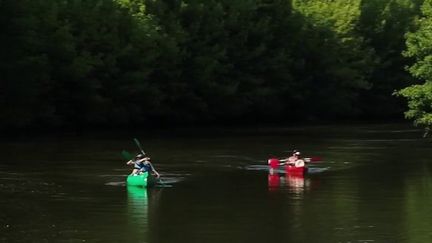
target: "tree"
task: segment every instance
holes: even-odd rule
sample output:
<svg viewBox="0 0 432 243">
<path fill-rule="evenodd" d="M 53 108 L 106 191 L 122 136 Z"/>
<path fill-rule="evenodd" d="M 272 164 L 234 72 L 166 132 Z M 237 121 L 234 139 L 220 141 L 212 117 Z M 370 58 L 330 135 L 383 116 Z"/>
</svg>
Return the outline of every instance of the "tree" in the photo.
<svg viewBox="0 0 432 243">
<path fill-rule="evenodd" d="M 400 90 L 397 94 L 407 99 L 408 103 L 408 110 L 405 114 L 406 118 L 413 119 L 416 125 L 424 126 L 428 132 L 432 126 L 432 27 L 432 0 L 425 0 L 422 6 L 422 15 L 418 22 L 418 30 L 408 33 L 406 42 L 407 46 L 407 50 L 403 54 L 408 57 L 414 58 L 415 62 L 412 66 L 409 67 L 409 71 L 414 77 L 424 81 L 424 83 L 411 86 Z"/>
<path fill-rule="evenodd" d="M 0 3 L 0 22 L 2 30 L 0 34 L 0 71 L 1 75 L 0 102 L 0 127 L 22 128 L 28 126 L 45 119 L 50 116 L 52 112 L 52 108 L 48 102 L 43 99 L 50 84 L 50 70 L 49 61 L 46 53 L 42 51 L 46 42 L 46 32 L 51 29 L 52 24 L 45 25 L 46 21 L 52 18 L 56 10 L 54 6 L 44 1 L 19 1 L 5 0 Z"/>
<path fill-rule="evenodd" d="M 363 0 L 361 3 L 361 14 L 358 26 L 359 32 L 364 38 L 369 46 L 373 49 L 375 56 L 375 62 L 372 69 L 370 77 L 371 88 L 367 91 L 361 92 L 361 96 L 359 105 L 363 112 L 363 116 L 381 118 L 400 117 L 403 113 L 404 105 L 402 100 L 392 95 L 393 91 L 400 89 L 408 84 L 413 84 L 413 79 L 405 69 L 407 65 L 411 64 L 411 59 L 403 56 L 402 52 L 405 48 L 405 33 L 413 29 L 414 24 L 414 20 L 419 13 L 420 3 L 424 0 Z"/>
<path fill-rule="evenodd" d="M 361 91 L 370 89 L 369 75 L 373 64 L 373 50 L 367 46 L 363 37 L 356 30 L 360 15 L 360 0 L 337 0 L 333 1 L 313 0 L 294 0 L 294 9 L 302 16 L 302 30 L 296 38 L 298 42 L 293 51 L 297 65 L 295 76 L 299 83 L 299 92 L 304 92 L 302 96 L 304 100 L 303 108 L 307 114 L 313 114 L 317 117 L 326 118 L 351 117 L 359 113 L 358 105 L 358 95 Z"/>
</svg>

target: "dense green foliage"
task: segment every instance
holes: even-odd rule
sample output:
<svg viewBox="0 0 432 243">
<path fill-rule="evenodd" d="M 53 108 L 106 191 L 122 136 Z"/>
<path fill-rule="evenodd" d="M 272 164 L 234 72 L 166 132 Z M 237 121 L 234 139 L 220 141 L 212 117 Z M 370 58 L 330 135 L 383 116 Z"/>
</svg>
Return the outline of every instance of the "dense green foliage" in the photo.
<svg viewBox="0 0 432 243">
<path fill-rule="evenodd" d="M 410 73 L 417 78 L 425 81 L 423 84 L 413 85 L 398 92 L 398 94 L 407 98 L 409 110 L 405 114 L 407 118 L 414 119 L 415 123 L 426 127 L 428 132 L 432 126 L 432 0 L 426 0 L 422 7 L 422 15 L 418 22 L 418 29 L 415 31 L 407 34 L 407 49 L 405 53 L 406 57 L 411 57 L 415 59 L 415 63 L 409 68 Z"/>
<path fill-rule="evenodd" d="M 362 109 L 367 110 L 370 116 L 388 116 L 394 114 L 402 114 L 406 107 L 403 99 L 388 95 L 396 91 L 413 83 L 412 78 L 405 68 L 412 60 L 403 56 L 402 51 L 406 48 L 405 39 L 405 33 L 413 29 L 414 25 L 414 18 L 419 14 L 419 10 L 422 0 L 392 0 L 388 1 L 378 0 L 366 0 L 362 2 L 360 22 L 358 27 L 361 34 L 368 41 L 368 45 L 375 50 L 375 63 L 370 78 L 374 85 L 366 92 L 362 92 L 361 105 Z"/>
<path fill-rule="evenodd" d="M 0 71 L 1 75 L 0 104 L 0 128 L 21 128 L 39 124 L 43 126 L 121 126 L 160 122 L 169 123 L 272 121 L 306 120 L 379 117 L 392 118 L 401 114 L 403 106 L 392 94 L 395 90 L 414 83 L 404 69 L 417 54 L 401 55 L 404 48 L 404 34 L 412 29 L 415 18 L 419 13 L 420 0 L 184 0 L 70 0 L 57 1 L 29 0 L 0 0 L 0 7 Z"/>
</svg>

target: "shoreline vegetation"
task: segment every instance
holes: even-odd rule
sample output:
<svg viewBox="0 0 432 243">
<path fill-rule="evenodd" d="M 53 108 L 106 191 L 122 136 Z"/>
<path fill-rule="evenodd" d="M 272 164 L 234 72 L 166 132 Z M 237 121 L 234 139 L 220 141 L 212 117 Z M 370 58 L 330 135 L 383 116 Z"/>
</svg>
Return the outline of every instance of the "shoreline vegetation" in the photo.
<svg viewBox="0 0 432 243">
<path fill-rule="evenodd" d="M 428 26 L 432 18 L 432 0 L 333 0 L 271 0 L 218 0 L 212 1 L 126 0 L 86 1 L 5 0 L 0 2 L 0 23 L 2 27 L 0 42 L 0 67 L 1 79 L 0 102 L 0 130 L 2 134 L 77 131 L 94 130 L 138 129 L 144 127 L 177 127 L 227 125 L 231 126 L 270 124 L 296 124 L 341 123 L 355 121 L 390 121 L 400 119 L 407 109 L 406 117 L 414 120 L 416 125 L 428 128 L 432 122 L 429 82 L 432 68 L 428 63 L 432 51 L 427 48 L 431 43 Z"/>
<path fill-rule="evenodd" d="M 79 137 L 101 138 L 108 137 L 118 137 L 120 138 L 141 135 L 147 138 L 159 138 L 196 137 L 207 136 L 215 137 L 237 135 L 254 136 L 274 134 L 275 135 L 290 135 L 300 133 L 310 134 L 311 137 L 322 136 L 326 137 L 332 134 L 347 133 L 349 134 L 354 133 L 361 132 L 364 127 L 374 127 L 378 132 L 381 128 L 383 132 L 393 129 L 398 130 L 405 127 L 407 131 L 419 133 L 418 137 L 423 136 L 423 129 L 415 126 L 410 122 L 403 119 L 398 119 L 394 120 L 370 120 L 366 121 L 350 120 L 332 122 L 300 123 L 288 123 L 282 122 L 274 123 L 224 124 L 219 123 L 209 124 L 166 125 L 151 125 L 127 127 L 96 127 L 52 128 L 29 128 L 18 130 L 11 130 L 1 132 L 0 140 L 23 139 L 30 138 Z M 314 132 L 323 128 L 326 128 L 326 133 L 315 134 Z"/>
</svg>

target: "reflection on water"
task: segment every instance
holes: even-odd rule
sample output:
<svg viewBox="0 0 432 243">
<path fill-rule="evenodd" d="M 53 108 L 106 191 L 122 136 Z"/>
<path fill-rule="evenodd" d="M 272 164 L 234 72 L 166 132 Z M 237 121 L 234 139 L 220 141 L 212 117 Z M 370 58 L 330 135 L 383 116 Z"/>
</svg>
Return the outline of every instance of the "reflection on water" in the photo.
<svg viewBox="0 0 432 243">
<path fill-rule="evenodd" d="M 275 191 L 281 189 L 288 190 L 296 194 L 300 194 L 307 190 L 311 189 L 312 181 L 313 180 L 306 175 L 293 173 L 287 173 L 285 170 L 282 174 L 281 170 L 270 168 L 268 174 L 268 185 L 269 191 Z M 311 170 L 315 173 L 319 173 L 316 171 L 323 172 L 329 168 L 320 168 L 317 170 Z"/>
<path fill-rule="evenodd" d="M 128 220 L 129 228 L 131 228 L 134 235 L 133 238 L 140 238 L 139 242 L 144 242 L 148 239 L 149 227 L 149 212 L 148 193 L 146 188 L 139 187 L 133 186 L 127 186 L 128 202 Z"/>
<path fill-rule="evenodd" d="M 305 190 L 309 189 L 310 183 L 310 179 L 304 179 L 306 178 L 302 175 L 291 175 L 287 174 L 287 175 L 285 178 L 285 182 L 287 186 L 288 186 L 291 192 L 297 193 L 299 194 L 305 191 Z"/>
<path fill-rule="evenodd" d="M 414 176 L 406 180 L 404 185 L 406 193 L 405 204 L 405 211 L 406 219 L 404 220 L 407 234 L 408 242 L 432 242 L 432 232 L 428 229 L 432 229 L 432 222 L 429 220 L 425 220 L 425 215 L 432 216 L 432 211 L 430 204 L 432 200 L 432 175 L 429 168 L 425 167 L 422 173 Z"/>
<path fill-rule="evenodd" d="M 272 191 L 277 190 L 280 186 L 281 178 L 279 174 L 272 169 L 270 169 L 270 171 L 268 175 L 268 186 L 270 191 Z"/>
</svg>

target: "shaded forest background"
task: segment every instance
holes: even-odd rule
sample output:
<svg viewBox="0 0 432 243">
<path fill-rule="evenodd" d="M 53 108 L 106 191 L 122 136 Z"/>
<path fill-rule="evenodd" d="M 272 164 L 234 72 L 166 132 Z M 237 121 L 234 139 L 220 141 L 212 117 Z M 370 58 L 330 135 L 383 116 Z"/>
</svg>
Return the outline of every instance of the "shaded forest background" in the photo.
<svg viewBox="0 0 432 243">
<path fill-rule="evenodd" d="M 286 122 L 356 119 L 389 119 L 402 118 L 407 102 L 392 94 L 397 90 L 417 83 L 406 68 L 414 63 L 412 55 L 402 55 L 406 48 L 406 34 L 415 30 L 424 0 L 51 0 L 0 0 L 0 129 L 17 129 L 33 127 L 123 127 L 144 124 L 186 124 Z"/>
</svg>

